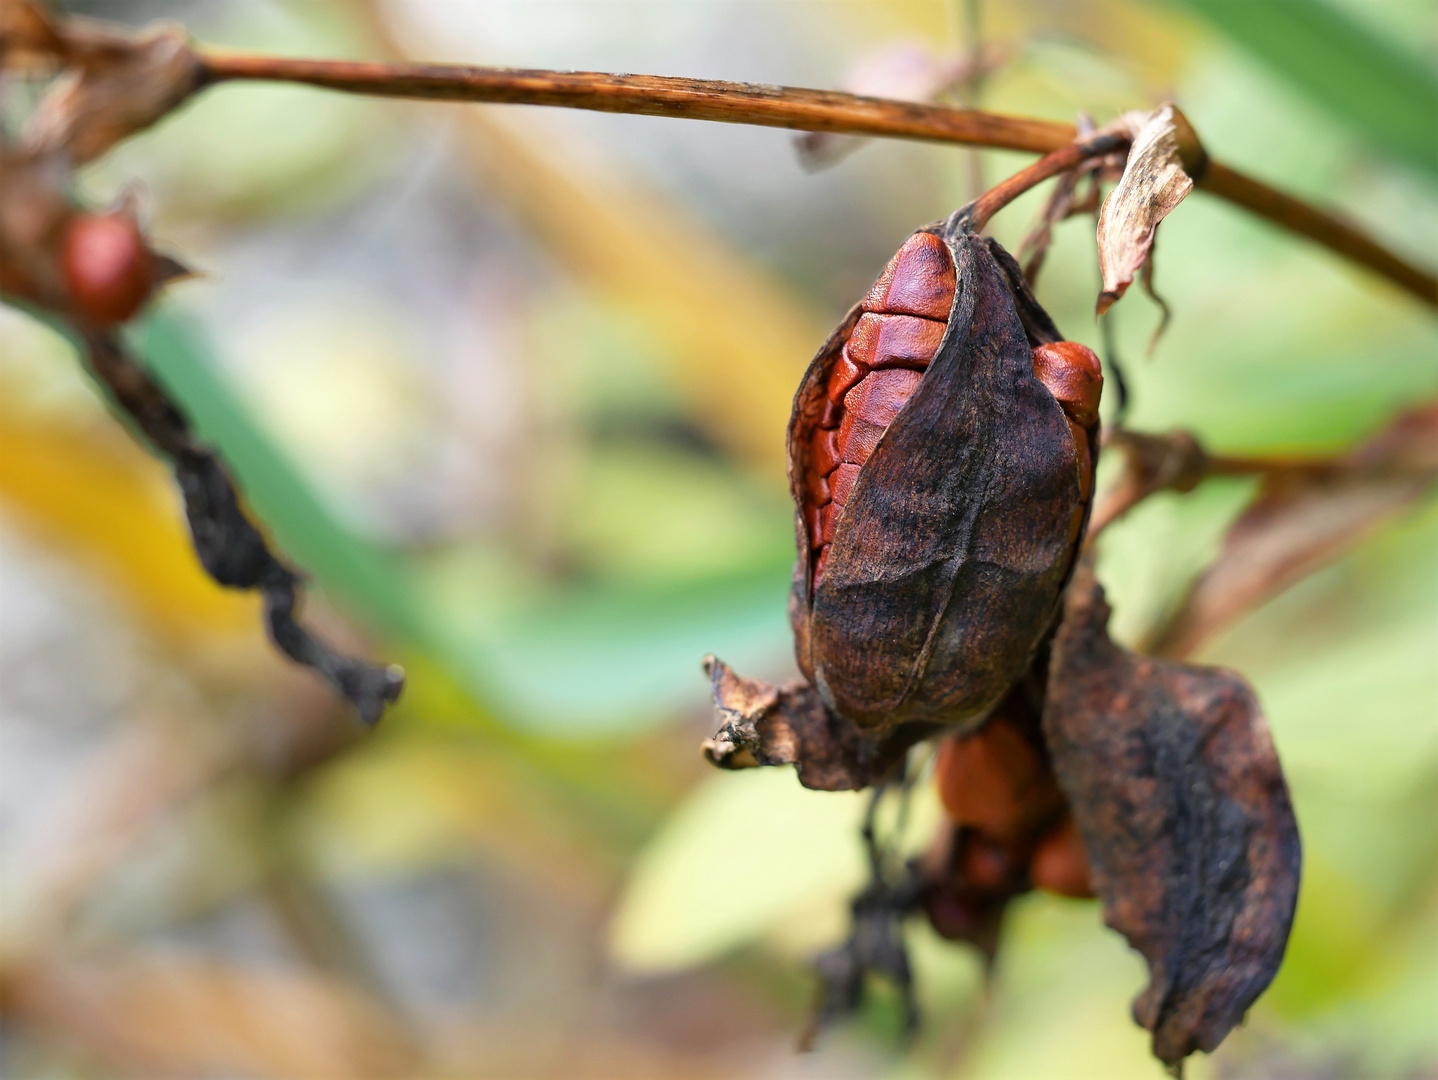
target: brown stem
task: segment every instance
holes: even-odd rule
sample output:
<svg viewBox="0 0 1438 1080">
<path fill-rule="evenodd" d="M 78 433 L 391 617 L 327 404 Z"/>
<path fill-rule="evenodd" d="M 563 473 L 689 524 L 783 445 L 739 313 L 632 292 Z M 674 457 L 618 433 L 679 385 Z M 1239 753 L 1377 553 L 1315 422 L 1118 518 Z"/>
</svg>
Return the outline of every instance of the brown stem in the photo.
<svg viewBox="0 0 1438 1080">
<path fill-rule="evenodd" d="M 433 65 L 310 60 L 205 52 L 199 56 L 210 82 L 244 79 L 296 82 L 345 92 L 437 100 L 543 105 L 759 125 L 811 131 L 943 142 L 1046 153 L 1062 148 L 1076 137 L 1071 125 L 965 109 L 872 98 L 837 92 L 674 77 Z M 1383 275 L 1429 305 L 1438 306 L 1438 277 L 1408 263 L 1337 217 L 1211 160 L 1197 186 Z"/>
<path fill-rule="evenodd" d="M 1377 271 L 1428 304 L 1438 307 L 1438 278 L 1402 259 L 1376 242 L 1361 231 L 1332 214 L 1319 210 L 1296 198 L 1245 175 L 1217 161 L 1210 160 L 1198 186 L 1212 194 L 1240 206 L 1282 227 L 1311 239 L 1337 253 Z"/>
<path fill-rule="evenodd" d="M 259 79 L 293 82 L 346 92 L 435 100 L 541 105 L 757 125 L 803 130 L 959 143 L 1042 153 L 1055 149 L 1075 137 L 1071 125 L 965 109 L 875 98 L 837 92 L 679 77 L 435 65 L 309 60 L 208 52 L 200 55 L 210 80 Z"/>
<path fill-rule="evenodd" d="M 977 233 L 992 216 L 1015 199 L 1045 180 L 1074 168 L 1095 157 L 1101 157 L 1127 146 L 1131 140 L 1125 133 L 1107 132 L 1076 143 L 1071 143 L 1046 155 L 988 190 L 959 212 L 966 218 L 969 228 Z"/>
</svg>

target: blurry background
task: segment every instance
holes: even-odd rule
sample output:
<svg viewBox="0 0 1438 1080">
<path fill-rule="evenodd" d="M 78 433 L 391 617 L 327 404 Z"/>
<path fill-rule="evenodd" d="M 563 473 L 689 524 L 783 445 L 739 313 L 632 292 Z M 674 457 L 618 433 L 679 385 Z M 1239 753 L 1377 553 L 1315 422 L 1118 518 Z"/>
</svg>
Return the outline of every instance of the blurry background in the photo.
<svg viewBox="0 0 1438 1080">
<path fill-rule="evenodd" d="M 407 695 L 373 735 L 263 641 L 255 601 L 216 589 L 197 568 L 167 474 L 113 423 L 61 339 L 11 309 L 0 309 L 0 846 L 0 1072 L 11 1077 L 1158 1077 L 1128 1009 L 1144 970 L 1093 904 L 1032 895 L 1015 905 L 990 989 L 973 954 L 915 926 L 911 936 L 928 1027 L 910 1055 L 896 1053 L 894 1004 L 880 993 L 865 1018 L 800 1057 L 792 1049 L 809 1001 L 806 958 L 842 933 L 846 895 L 860 881 L 859 796 L 803 792 L 789 771 L 716 774 L 697 755 L 711 722 L 700 658 L 713 651 L 746 673 L 783 678 L 792 664 L 784 609 L 793 532 L 782 470 L 782 426 L 802 366 L 908 233 L 969 198 L 977 169 L 967 151 L 894 142 L 866 144 L 820 173 L 802 169 L 789 132 L 637 117 L 349 99 L 300 88 L 221 87 L 91 169 L 85 182 L 99 203 L 138 183 L 156 240 L 206 276 L 178 287 L 139 332 L 149 359 L 224 452 L 280 546 L 314 577 L 309 609 L 333 637 L 408 667 Z M 1201 658 L 1238 667 L 1258 686 L 1293 790 L 1307 856 L 1297 921 L 1285 966 L 1248 1021 L 1191 1077 L 1418 1077 L 1438 1071 L 1438 508 L 1431 497 L 1212 642 Z M 1280 21 L 1256 26 L 1217 0 L 988 0 L 979 9 L 983 43 L 1002 61 L 979 90 L 985 107 L 1063 120 L 1178 100 L 1216 157 L 1341 210 L 1420 264 L 1438 252 L 1438 174 L 1428 147 L 1406 138 L 1359 62 L 1431 88 L 1438 21 L 1428 0 L 1256 5 Z M 1432 316 L 1381 280 L 1198 193 L 1161 229 L 1156 278 L 1175 315 L 1152 357 L 1142 356 L 1159 310 L 1137 290 L 1113 312 L 1140 430 L 1183 425 L 1229 453 L 1336 452 L 1438 389 Z M 205 43 L 310 56 L 393 57 L 672 74 L 830 87 L 874 59 L 919 74 L 973 48 L 963 4 L 941 0 L 799 3 L 422 0 L 96 0 L 67 8 L 131 22 L 175 16 Z M 1131 641 L 1163 619 L 1254 489 L 1226 478 L 1147 503 L 1106 537 L 1100 569 Z M 1037 291 L 1069 336 L 1097 346 L 1092 225 L 1079 218 L 1061 227 Z M 1012 247 L 1031 224 L 1041 193 L 1000 214 L 992 230 Z M 977 167 L 991 184 L 1026 159 L 985 151 Z"/>
</svg>

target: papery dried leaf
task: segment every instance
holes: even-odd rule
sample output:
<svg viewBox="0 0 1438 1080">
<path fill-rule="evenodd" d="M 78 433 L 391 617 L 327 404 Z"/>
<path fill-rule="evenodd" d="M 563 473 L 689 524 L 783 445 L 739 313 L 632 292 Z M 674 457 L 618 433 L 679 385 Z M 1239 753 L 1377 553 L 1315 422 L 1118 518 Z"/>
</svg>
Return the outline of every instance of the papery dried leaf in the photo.
<svg viewBox="0 0 1438 1080">
<path fill-rule="evenodd" d="M 1097 229 L 1099 259 L 1103 282 L 1096 309 L 1101 315 L 1122 296 L 1151 253 L 1157 224 L 1191 191 L 1205 161 L 1195 134 L 1179 110 L 1170 104 L 1149 115 L 1137 126 L 1124 173 L 1104 204 Z"/>
<path fill-rule="evenodd" d="M 1087 559 L 1066 592 L 1064 619 L 1054 642 L 1043 722 L 1055 768 L 1087 847 L 1094 886 L 1104 901 L 1106 919 L 1148 962 L 1151 982 L 1134 1003 L 1134 1019 L 1152 1032 L 1155 1055 L 1172 1067 L 1195 1050 L 1212 1051 L 1271 981 L 1283 957 L 1296 901 L 1300 863 L 1299 837 L 1285 783 L 1261 710 L 1245 680 L 1233 672 L 1141 657 L 1116 646 L 1107 635 L 1109 609 Z"/>
<path fill-rule="evenodd" d="M 63 43 L 54 26 L 44 9 L 29 0 L 0 0 L 0 69 L 12 69 L 40 65 L 49 66 L 63 51 Z"/>
<path fill-rule="evenodd" d="M 1438 402 L 1404 413 L 1385 430 L 1348 455 L 1325 467 L 1279 469 L 1270 473 L 1255 500 L 1229 529 L 1219 556 L 1196 581 L 1179 610 L 1155 638 L 1151 651 L 1172 656 L 1189 655 L 1221 628 L 1348 551 L 1376 529 L 1423 497 L 1438 481 Z"/>
<path fill-rule="evenodd" d="M 92 160 L 129 135 L 146 128 L 173 110 L 200 86 L 204 71 L 182 27 L 160 26 L 133 38 L 121 38 L 101 31 L 77 32 L 75 45 L 81 54 L 81 63 L 61 76 L 47 93 L 26 128 L 21 144 L 27 152 L 40 156 L 64 153 L 75 166 Z"/>
</svg>

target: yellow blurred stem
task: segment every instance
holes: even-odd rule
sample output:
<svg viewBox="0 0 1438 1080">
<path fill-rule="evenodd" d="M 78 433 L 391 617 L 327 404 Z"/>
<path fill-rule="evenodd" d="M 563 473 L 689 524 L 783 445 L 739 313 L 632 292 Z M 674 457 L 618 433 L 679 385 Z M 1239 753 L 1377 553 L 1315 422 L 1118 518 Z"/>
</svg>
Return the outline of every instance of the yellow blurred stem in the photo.
<svg viewBox="0 0 1438 1080">
<path fill-rule="evenodd" d="M 716 236 L 636 179 L 617 178 L 606 161 L 607 182 L 559 157 L 517 125 L 484 109 L 462 113 L 471 155 L 490 189 L 503 197 L 551 253 L 606 302 L 631 312 L 671 354 L 673 375 L 697 423 L 745 460 L 765 467 L 784 460 L 784 434 L 795 386 L 807 363 L 827 336 L 827 328 L 783 284 L 765 275 Z"/>
<path fill-rule="evenodd" d="M 0 411 L 0 503 L 9 521 L 43 545 L 64 550 L 118 589 L 158 634 L 174 644 L 188 641 L 196 630 L 252 634 L 259 628 L 256 597 L 222 588 L 205 574 L 192 550 L 179 503 L 163 466 L 123 440 L 59 425 L 43 429 Z"/>
</svg>

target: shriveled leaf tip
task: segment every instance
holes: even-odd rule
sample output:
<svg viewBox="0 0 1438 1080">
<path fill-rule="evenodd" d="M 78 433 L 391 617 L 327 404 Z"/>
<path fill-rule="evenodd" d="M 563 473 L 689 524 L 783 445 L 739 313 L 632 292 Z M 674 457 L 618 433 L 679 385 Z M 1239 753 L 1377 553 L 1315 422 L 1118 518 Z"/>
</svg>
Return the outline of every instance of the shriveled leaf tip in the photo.
<svg viewBox="0 0 1438 1080">
<path fill-rule="evenodd" d="M 1095 309 L 1101 316 L 1122 296 L 1150 255 L 1157 226 L 1193 188 L 1195 176 L 1200 175 L 1207 158 L 1193 130 L 1179 110 L 1169 103 L 1150 114 L 1131 114 L 1126 118 L 1135 132 L 1123 175 L 1103 205 L 1097 228 L 1098 251 L 1103 283 Z"/>
</svg>

